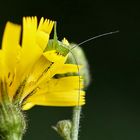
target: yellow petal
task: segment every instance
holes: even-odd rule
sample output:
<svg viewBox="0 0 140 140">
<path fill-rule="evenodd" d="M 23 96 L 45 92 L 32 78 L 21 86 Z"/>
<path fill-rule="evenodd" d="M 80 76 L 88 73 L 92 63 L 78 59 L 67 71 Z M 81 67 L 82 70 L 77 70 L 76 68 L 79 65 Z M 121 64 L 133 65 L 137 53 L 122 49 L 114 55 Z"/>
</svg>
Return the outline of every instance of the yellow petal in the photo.
<svg viewBox="0 0 140 140">
<path fill-rule="evenodd" d="M 19 67 L 19 77 L 23 75 L 23 73 L 25 74 L 29 73 L 28 72 L 37 60 L 41 55 L 43 51 L 41 49 L 36 43 L 36 39 L 37 23 L 37 19 L 36 17 L 32 18 L 28 17 L 27 18 L 23 18 L 23 34 L 22 47 L 21 58 L 20 63 L 18 69 Z"/>
<path fill-rule="evenodd" d="M 33 105 L 51 106 L 74 106 L 83 105 L 85 104 L 85 100 L 84 95 L 85 95 L 84 91 L 80 91 L 74 90 L 76 91 L 72 91 L 58 92 L 46 93 L 38 94 L 40 95 L 35 94 L 28 98 L 25 104 L 31 103 Z"/>
<path fill-rule="evenodd" d="M 36 41 L 40 48 L 43 50 L 46 48 L 49 38 L 49 36 L 53 27 L 54 23 L 55 22 L 46 19 L 45 21 L 44 18 L 41 18 L 37 32 L 36 37 Z"/>
<path fill-rule="evenodd" d="M 33 81 L 31 82 L 35 81 L 35 82 L 39 80 L 40 77 L 41 79 L 41 75 L 42 77 L 44 73 L 47 72 L 47 71 L 51 65 L 53 63 L 48 60 L 42 55 L 36 62 L 34 66 L 32 68 L 29 75 L 28 82 Z"/>
<path fill-rule="evenodd" d="M 36 36 L 37 26 L 37 18 L 35 17 L 23 17 L 23 32 L 22 43 L 22 47 L 25 48 L 29 48 L 33 46 L 34 44 L 32 43 L 35 43 Z"/>
<path fill-rule="evenodd" d="M 56 79 L 51 79 L 50 81 L 46 82 L 45 82 L 41 85 L 39 86 L 40 90 L 40 92 L 47 92 L 45 93 L 52 92 L 57 92 L 55 91 L 59 92 L 64 91 L 76 90 L 83 89 L 84 85 L 83 84 L 83 79 L 81 77 L 77 76 L 67 76 L 69 77 L 64 77 Z"/>
<path fill-rule="evenodd" d="M 0 50 L 0 80 L 3 80 L 4 79 L 6 75 L 5 62 L 4 58 L 4 54 L 3 50 Z"/>
<path fill-rule="evenodd" d="M 80 70 L 82 66 L 81 65 L 71 64 L 66 64 L 62 65 L 61 69 L 60 69 L 56 72 L 59 74 L 72 73 L 78 73 Z"/>
<path fill-rule="evenodd" d="M 65 62 L 67 58 L 67 57 L 62 56 L 62 55 L 56 52 L 56 50 L 50 50 L 52 51 L 47 51 L 42 54 L 50 61 L 53 62 L 61 62 L 61 61 Z"/>
<path fill-rule="evenodd" d="M 2 44 L 2 49 L 4 50 L 5 54 L 5 62 L 9 70 L 9 72 L 14 72 L 16 63 L 17 62 L 18 46 L 20 38 L 20 34 L 21 28 L 20 26 L 9 22 L 7 22 L 4 32 L 4 34 Z"/>
<path fill-rule="evenodd" d="M 52 63 L 49 61 L 42 55 L 37 61 L 33 67 L 32 68 L 30 72 L 29 73 L 28 78 L 26 82 L 25 88 L 24 89 L 24 93 L 22 95 L 22 99 L 26 96 L 38 86 L 38 83 L 39 81 L 45 73 L 45 71 L 46 73 Z"/>
<path fill-rule="evenodd" d="M 45 49 L 48 43 L 49 38 L 49 34 L 42 31 L 38 30 L 36 36 L 36 41 L 39 47 L 43 50 Z"/>
<path fill-rule="evenodd" d="M 65 57 L 61 55 L 56 53 L 56 51 L 48 51 L 44 53 L 44 56 L 50 61 L 54 63 L 51 63 L 51 64 L 47 70 L 41 78 L 38 84 L 42 84 L 40 83 L 50 80 L 56 73 L 57 75 L 57 70 L 58 72 L 60 68 L 61 69 L 62 66 L 65 62 L 67 58 L 67 56 L 65 56 Z"/>
<path fill-rule="evenodd" d="M 48 19 L 43 20 L 45 19 L 42 17 L 39 24 L 38 29 L 39 30 L 43 31 L 49 34 L 51 33 L 54 23 L 55 22 Z"/>
<path fill-rule="evenodd" d="M 27 110 L 31 109 L 34 105 L 35 104 L 30 103 L 26 103 L 26 104 L 22 106 L 22 110 Z"/>
<path fill-rule="evenodd" d="M 23 98 L 28 95 L 31 91 L 38 87 L 39 85 L 48 81 L 56 74 L 57 74 L 57 71 L 61 68 L 65 61 L 65 57 L 60 56 L 60 63 L 57 59 L 58 62 L 52 62 L 47 59 L 45 55 L 41 56 L 40 58 L 35 64 L 31 70 L 29 74 L 26 86 L 25 91 L 23 94 L 22 98 Z M 48 55 L 47 57 L 49 57 Z"/>
<path fill-rule="evenodd" d="M 49 57 L 49 52 L 51 53 L 55 53 L 55 51 L 48 51 L 48 55 L 45 55 L 41 56 L 41 57 L 36 63 L 33 67 L 30 73 L 29 74 L 27 82 L 26 87 L 23 94 L 22 99 L 26 96 L 32 91 L 39 86 L 39 85 L 48 81 L 56 74 L 57 74 L 57 71 L 61 68 L 64 63 L 66 59 L 66 57 L 59 55 L 55 57 L 57 57 L 57 61 L 56 62 L 48 61 L 51 60 L 51 57 Z"/>
</svg>

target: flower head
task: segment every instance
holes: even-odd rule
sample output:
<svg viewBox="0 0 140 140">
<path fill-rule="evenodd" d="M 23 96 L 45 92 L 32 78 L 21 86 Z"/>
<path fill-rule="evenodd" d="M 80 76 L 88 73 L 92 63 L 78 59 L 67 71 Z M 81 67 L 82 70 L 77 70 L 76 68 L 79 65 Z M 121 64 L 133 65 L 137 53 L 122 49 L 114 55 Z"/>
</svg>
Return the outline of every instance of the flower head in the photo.
<svg viewBox="0 0 140 140">
<path fill-rule="evenodd" d="M 4 32 L 2 44 L 2 48 L 0 51 L 0 81 L 5 85 L 8 97 L 11 102 L 20 106 L 24 110 L 29 109 L 35 105 L 52 106 L 70 106 L 83 105 L 85 102 L 84 98 L 83 83 L 82 77 L 79 76 L 78 73 L 77 65 L 73 64 L 67 64 L 66 61 L 68 57 L 69 53 L 69 49 L 65 46 L 69 44 L 65 39 L 62 43 L 57 40 L 56 31 L 52 40 L 49 39 L 51 32 L 55 22 L 47 19 L 41 18 L 38 26 L 37 17 L 24 17 L 23 21 L 22 40 L 20 37 L 21 30 L 21 26 L 8 22 L 6 25 Z M 3 100 L 3 88 L 0 89 L 0 102 L 4 101 Z M 69 73 L 77 73 L 75 74 L 67 74 Z M 21 39 L 21 44 L 19 43 Z"/>
</svg>

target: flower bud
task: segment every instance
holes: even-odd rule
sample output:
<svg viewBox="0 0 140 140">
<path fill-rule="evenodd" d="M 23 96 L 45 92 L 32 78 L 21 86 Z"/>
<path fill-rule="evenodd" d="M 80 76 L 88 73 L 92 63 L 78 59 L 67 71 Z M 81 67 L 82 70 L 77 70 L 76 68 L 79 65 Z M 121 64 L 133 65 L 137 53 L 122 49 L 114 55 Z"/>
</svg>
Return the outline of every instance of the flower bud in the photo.
<svg viewBox="0 0 140 140">
<path fill-rule="evenodd" d="M 56 125 L 57 126 L 53 126 L 53 129 L 62 137 L 67 140 L 71 140 L 70 135 L 71 137 L 71 129 L 72 125 L 70 120 L 61 120 L 63 121 L 59 121 Z"/>
</svg>

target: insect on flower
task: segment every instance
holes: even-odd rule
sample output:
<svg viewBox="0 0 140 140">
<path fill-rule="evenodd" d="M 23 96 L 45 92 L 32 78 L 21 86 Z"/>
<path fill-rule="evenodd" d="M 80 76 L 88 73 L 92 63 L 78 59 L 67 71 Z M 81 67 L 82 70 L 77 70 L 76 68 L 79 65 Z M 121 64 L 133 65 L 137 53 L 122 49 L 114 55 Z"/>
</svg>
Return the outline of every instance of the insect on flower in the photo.
<svg viewBox="0 0 140 140">
<path fill-rule="evenodd" d="M 5 94 L 7 96 L 10 102 L 19 106 L 24 110 L 30 109 L 32 107 L 36 105 L 49 106 L 77 106 L 77 101 L 79 98 L 79 105 L 84 105 L 85 101 L 84 97 L 86 93 L 83 91 L 84 85 L 82 77 L 78 75 L 77 64 L 66 63 L 70 52 L 69 49 L 69 45 L 66 39 L 61 42 L 57 40 L 56 29 L 54 30 L 54 39 L 49 39 L 52 29 L 55 24 L 55 22 L 47 19 L 41 18 L 38 26 L 36 17 L 24 17 L 23 19 L 22 44 L 19 43 L 21 30 L 21 26 L 10 22 L 7 23 L 4 32 L 2 43 L 2 48 L 0 51 L 0 75 L 1 87 L 5 86 L 6 92 L 3 91 L 4 88 L 0 88 L 0 102 L 3 102 Z M 79 81 L 79 76 L 80 78 L 80 84 Z"/>
</svg>

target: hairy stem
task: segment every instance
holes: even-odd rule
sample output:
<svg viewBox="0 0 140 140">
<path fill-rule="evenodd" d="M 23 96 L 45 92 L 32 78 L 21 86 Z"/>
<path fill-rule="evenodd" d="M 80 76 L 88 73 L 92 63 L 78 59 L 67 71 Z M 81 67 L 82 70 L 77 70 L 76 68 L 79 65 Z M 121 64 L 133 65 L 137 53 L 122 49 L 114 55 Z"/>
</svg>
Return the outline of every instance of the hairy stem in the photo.
<svg viewBox="0 0 140 140">
<path fill-rule="evenodd" d="M 78 140 L 79 127 L 80 121 L 81 107 L 82 106 L 76 106 L 78 107 L 74 107 L 73 112 L 72 125 L 72 131 L 71 136 L 71 140 Z"/>
</svg>

